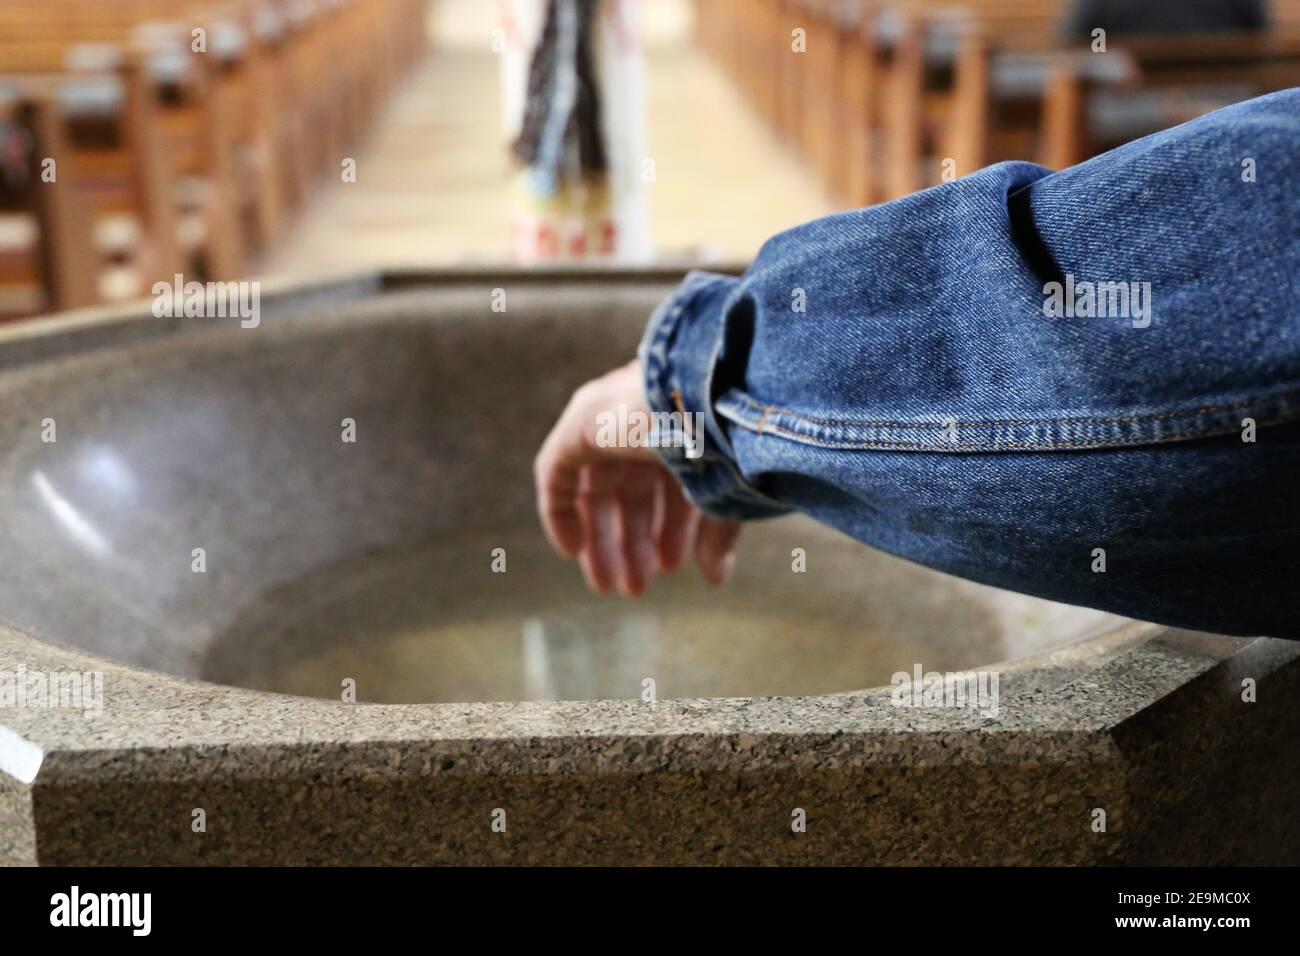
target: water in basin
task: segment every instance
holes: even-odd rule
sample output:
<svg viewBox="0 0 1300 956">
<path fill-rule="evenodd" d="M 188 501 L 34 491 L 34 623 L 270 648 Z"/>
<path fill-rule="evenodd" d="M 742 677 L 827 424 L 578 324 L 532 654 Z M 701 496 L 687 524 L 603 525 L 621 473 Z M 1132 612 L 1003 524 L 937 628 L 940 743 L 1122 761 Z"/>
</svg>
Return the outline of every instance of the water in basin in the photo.
<svg viewBox="0 0 1300 956">
<path fill-rule="evenodd" d="M 553 556 L 532 526 L 453 534 L 432 544 L 379 551 L 331 565 L 295 581 L 268 589 L 210 644 L 201 675 L 210 680 L 264 690 L 340 700 L 349 677 L 360 702 L 403 703 L 655 697 L 662 698 L 820 694 L 879 685 L 916 662 L 949 668 L 982 664 L 1003 654 L 995 612 L 963 589 L 912 590 L 914 601 L 902 606 L 889 592 L 906 567 L 796 518 L 749 528 L 733 582 L 722 588 L 709 587 L 693 566 L 657 581 L 649 594 L 637 600 L 590 594 L 574 565 Z M 790 552 L 799 546 L 807 553 L 807 571 L 797 572 Z M 1044 624 L 1030 613 L 1020 623 L 1041 638 Z M 505 551 L 505 572 L 492 571 L 492 554 L 497 547 Z"/>
</svg>

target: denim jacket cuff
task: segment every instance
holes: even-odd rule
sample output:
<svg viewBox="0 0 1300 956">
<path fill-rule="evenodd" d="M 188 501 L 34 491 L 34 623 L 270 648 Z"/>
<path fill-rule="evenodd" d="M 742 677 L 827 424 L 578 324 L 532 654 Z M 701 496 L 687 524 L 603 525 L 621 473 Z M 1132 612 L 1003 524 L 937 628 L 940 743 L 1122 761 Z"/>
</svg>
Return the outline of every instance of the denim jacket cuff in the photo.
<svg viewBox="0 0 1300 956">
<path fill-rule="evenodd" d="M 657 451 L 696 505 L 714 516 L 739 520 L 775 516 L 789 511 L 749 486 L 737 468 L 731 446 L 712 403 L 713 377 L 722 347 L 725 304 L 741 281 L 734 277 L 697 271 L 689 274 L 680 287 L 655 309 L 638 350 L 644 376 L 647 400 L 653 414 L 675 413 L 683 417 L 688 429 L 701 428 L 702 434 L 692 433 L 690 446 L 661 443 Z"/>
</svg>

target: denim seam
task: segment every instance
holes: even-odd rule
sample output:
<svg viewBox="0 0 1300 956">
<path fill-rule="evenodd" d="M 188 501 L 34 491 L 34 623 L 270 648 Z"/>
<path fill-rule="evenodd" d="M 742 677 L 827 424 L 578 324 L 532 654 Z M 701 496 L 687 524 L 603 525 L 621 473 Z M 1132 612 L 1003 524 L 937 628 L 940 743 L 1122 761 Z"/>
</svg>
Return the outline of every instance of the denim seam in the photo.
<svg viewBox="0 0 1300 956">
<path fill-rule="evenodd" d="M 1250 396 L 1236 402 L 1168 412 L 1129 416 L 1107 417 L 1072 417 L 1033 419 L 995 419 L 952 422 L 957 427 L 994 427 L 1010 425 L 1050 426 L 1060 424 L 1095 424 L 1134 423 L 1200 415 L 1245 408 L 1263 402 L 1300 397 L 1300 389 L 1289 389 L 1284 391 L 1261 396 Z M 797 419 L 819 425 L 834 427 L 851 426 L 944 429 L 951 427 L 947 422 L 912 422 L 893 420 L 830 419 L 804 414 L 789 408 L 763 404 L 747 396 L 735 395 L 734 399 L 764 413 L 758 424 L 773 413 L 787 415 Z"/>
<path fill-rule="evenodd" d="M 1145 429 L 1126 436 L 1112 431 L 1102 435 L 1074 438 L 1045 438 L 1038 440 L 1009 436 L 1004 440 L 994 436 L 985 441 L 957 440 L 935 443 L 932 435 L 918 436 L 917 441 L 899 441 L 896 435 L 862 438 L 823 433 L 840 428 L 879 426 L 904 431 L 953 427 L 963 424 L 842 421 L 820 419 L 754 401 L 747 396 L 731 394 L 719 400 L 718 415 L 756 434 L 773 434 L 811 445 L 826 448 L 929 451 L 953 453 L 1118 448 L 1200 439 L 1231 434 L 1239 430 L 1239 424 L 1209 421 L 1188 423 L 1191 427 L 1165 433 Z M 1300 390 L 1290 390 L 1267 396 L 1247 398 L 1238 403 L 1212 405 L 1196 409 L 1111 418 L 1082 418 L 969 422 L 965 426 L 990 428 L 1026 426 L 1048 429 L 1086 425 L 1113 426 L 1193 417 L 1230 411 L 1251 412 L 1251 406 L 1270 401 L 1283 407 L 1253 411 L 1259 426 L 1282 423 L 1300 416 L 1287 400 L 1300 396 Z M 756 422 L 735 408 L 722 407 L 731 401 L 763 413 Z M 784 424 L 775 417 L 786 414 L 793 420 Z M 791 425 L 807 424 L 809 430 L 799 430 Z"/>
<path fill-rule="evenodd" d="M 999 443 L 979 446 L 954 444 L 930 445 L 919 443 L 891 443 L 869 440 L 823 439 L 773 424 L 762 432 L 754 431 L 755 434 L 777 434 L 803 443 L 826 448 L 850 450 L 900 450 L 963 453 L 1065 449 L 1099 449 L 1129 447 L 1213 437 L 1233 433 L 1234 428 L 1218 432 L 1209 432 L 1158 440 L 1147 439 L 1124 442 L 1097 440 L 1061 441 L 1034 443 Z M 731 422 L 749 429 L 752 423 L 726 415 Z"/>
</svg>

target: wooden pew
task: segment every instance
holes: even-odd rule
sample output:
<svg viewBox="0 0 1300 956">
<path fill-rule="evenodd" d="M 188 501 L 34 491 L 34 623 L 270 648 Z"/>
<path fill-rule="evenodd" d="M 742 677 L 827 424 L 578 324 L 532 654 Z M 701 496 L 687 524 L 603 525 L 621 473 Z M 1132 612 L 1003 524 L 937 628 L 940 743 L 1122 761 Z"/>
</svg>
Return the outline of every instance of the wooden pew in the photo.
<svg viewBox="0 0 1300 956">
<path fill-rule="evenodd" d="M 803 154 L 830 188 L 856 206 L 892 199 L 1007 158 L 1033 159 L 1059 169 L 1142 133 L 1177 123 L 1228 101 L 1300 84 L 1296 36 L 1300 34 L 1300 0 L 1273 0 L 1273 29 L 1265 36 L 1108 37 L 1104 54 L 1061 35 L 1067 0 L 697 0 L 697 35 L 785 143 Z M 1099 106 L 1155 93 L 1162 97 L 1147 130 L 1117 130 L 1098 120 Z M 807 53 L 790 54 L 791 29 L 806 31 Z"/>
<path fill-rule="evenodd" d="M 91 243 L 74 285 L 61 262 L 87 243 L 65 238 L 68 221 L 33 205 L 38 193 L 27 194 L 17 213 L 37 218 L 41 250 L 56 258 L 31 268 L 32 256 L 0 246 L 0 275 L 58 287 L 48 300 L 59 308 L 94 300 L 97 275 L 130 264 L 145 278 L 182 272 L 201 278 L 228 278 L 242 273 L 252 255 L 270 247 L 282 231 L 286 215 L 307 198 L 312 178 L 325 174 L 333 176 L 401 72 L 423 47 L 421 0 L 0 0 L 0 89 L 17 88 L 7 114 L 41 131 L 42 143 L 62 143 L 58 196 L 73 196 L 74 220 Z M 143 226 L 136 250 L 94 250 L 95 233 L 106 217 L 133 214 Z M 68 114 L 68 90 L 89 83 L 109 105 L 90 121 Z M 206 30 L 207 49 L 201 53 L 192 49 L 193 30 Z M 92 68 L 81 62 L 89 50 L 100 60 Z"/>
<path fill-rule="evenodd" d="M 890 145 L 882 199 L 892 199 L 987 165 L 978 158 L 987 151 L 988 128 L 995 118 L 987 90 L 995 84 L 998 75 L 989 57 L 986 37 L 996 36 L 1006 49 L 1049 45 L 1062 4 L 1056 0 L 1027 5 L 1021 0 L 966 0 L 960 3 L 941 0 L 911 0 L 886 7 L 898 53 L 890 77 L 889 109 L 884 116 L 885 138 Z M 1003 105 L 1032 126 L 1041 118 L 1032 101 Z M 973 42 L 978 37 L 986 46 Z"/>
<path fill-rule="evenodd" d="M 105 298 L 133 295 L 151 278 L 169 274 L 179 265 L 172 217 L 171 182 L 159 135 L 159 100 L 144 59 L 122 59 L 113 47 L 72 46 L 62 49 L 0 41 L 0 67 L 5 71 L 4 82 L 13 87 L 41 121 L 40 141 L 59 144 L 62 160 L 56 161 L 57 180 L 41 190 L 70 197 L 96 252 L 88 272 Z M 70 63 L 73 69 L 59 69 L 59 63 Z M 49 124 L 60 126 L 57 136 Z"/>
<path fill-rule="evenodd" d="M 233 131 L 233 90 L 216 76 L 224 67 L 217 53 L 210 57 L 192 54 L 190 29 L 180 24 L 149 23 L 143 19 L 163 8 L 150 0 L 109 0 L 92 6 L 81 0 L 51 0 L 49 16 L 44 10 L 17 10 L 31 19 L 21 41 L 0 42 L 0 73 L 23 67 L 52 74 L 77 72 L 76 59 L 92 49 L 118 58 L 116 69 L 130 94 L 123 103 L 117 149 L 109 153 L 91 150 L 84 159 L 101 167 L 99 181 L 118 183 L 122 196 L 108 201 L 112 212 L 136 212 L 144 226 L 145 241 L 151 251 L 142 279 L 168 278 L 178 271 L 226 277 L 240 273 L 245 258 L 235 199 L 233 155 L 240 145 Z M 149 181 L 132 199 L 128 172 L 135 165 Z M 207 199 L 198 204 L 183 198 L 187 188 L 190 193 Z M 185 224 L 178 236 L 177 221 Z"/>
<path fill-rule="evenodd" d="M 97 257 L 88 220 L 79 204 L 78 174 L 66 136 L 67 126 L 60 114 L 58 83 L 39 76 L 19 84 L 10 79 L 0 86 L 0 122 L 25 138 L 27 148 L 21 158 L 14 157 L 25 169 L 22 185 L 4 190 L 3 204 L 7 227 L 34 225 L 30 241 L 6 242 L 0 254 L 4 264 L 0 306 L 5 314 L 22 314 L 29 309 L 64 309 L 89 305 L 99 300 Z M 58 180 L 53 183 L 42 180 L 48 159 Z"/>
<path fill-rule="evenodd" d="M 891 144 L 889 199 L 941 181 L 944 161 L 951 161 L 953 175 L 962 175 L 1003 159 L 1034 159 L 1055 169 L 1070 165 L 1143 134 L 1173 125 L 1227 103 L 1300 83 L 1295 29 L 1279 27 L 1265 35 L 1108 37 L 1105 52 L 1094 52 L 1086 41 L 1064 42 L 1056 28 L 1056 16 L 1023 17 L 1024 6 L 1015 0 L 971 0 L 961 5 L 914 5 L 909 10 L 924 32 L 925 64 L 921 107 L 910 101 L 890 115 L 888 138 Z M 1095 119 L 1098 103 L 1122 104 L 1160 90 L 1167 105 L 1151 111 L 1147 124 L 1108 131 Z M 898 88 L 899 103 L 917 88 L 915 77 Z M 1300 8 L 1296 0 L 1281 0 L 1290 8 Z"/>
<path fill-rule="evenodd" d="M 882 140 L 882 117 L 886 103 L 884 81 L 887 75 L 887 65 L 882 59 L 883 48 L 876 38 L 877 24 L 873 9 L 862 3 L 850 3 L 841 8 L 841 64 L 836 90 L 842 105 L 840 120 L 842 128 L 842 157 L 839 180 L 834 185 L 852 206 L 874 205 L 879 195 L 878 157 Z"/>
<path fill-rule="evenodd" d="M 1054 122 L 1045 135 L 1044 164 L 1059 168 L 1075 164 L 1140 135 L 1176 125 L 1233 102 L 1300 85 L 1300 29 L 1289 28 L 1260 35 L 1191 35 L 1183 37 L 1136 37 L 1116 43 L 1117 50 L 1132 61 L 1134 74 L 1131 86 L 1136 94 L 1128 105 L 1111 97 L 1099 102 L 1109 92 L 1092 81 L 1079 58 L 1059 64 L 1054 74 L 1044 109 Z M 1111 105 L 1110 111 L 1096 108 Z"/>
</svg>

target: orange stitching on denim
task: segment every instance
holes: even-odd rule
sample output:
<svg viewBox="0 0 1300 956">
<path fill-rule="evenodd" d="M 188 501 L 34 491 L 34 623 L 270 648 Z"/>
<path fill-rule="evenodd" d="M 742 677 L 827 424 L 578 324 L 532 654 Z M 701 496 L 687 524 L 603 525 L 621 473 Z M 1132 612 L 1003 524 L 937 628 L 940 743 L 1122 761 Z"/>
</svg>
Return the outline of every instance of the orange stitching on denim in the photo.
<svg viewBox="0 0 1300 956">
<path fill-rule="evenodd" d="M 1106 418 L 1098 417 L 1082 417 L 1030 420 L 992 420 L 955 422 L 958 427 L 982 427 L 1006 425 L 1025 425 L 1048 426 L 1058 424 L 1092 423 L 1097 424 L 1131 423 L 1192 416 L 1234 409 L 1241 409 L 1258 402 L 1300 395 L 1300 389 L 1293 389 L 1268 395 L 1248 397 L 1239 402 L 1178 411 L 1145 415 Z M 832 426 L 849 425 L 876 427 L 926 428 L 949 428 L 950 423 L 909 422 L 886 420 L 878 421 L 846 419 L 828 419 L 806 415 L 791 409 L 762 404 L 744 395 L 735 398 L 753 408 L 762 410 L 765 418 L 773 411 L 815 424 Z"/>
<path fill-rule="evenodd" d="M 1104 439 L 1063 441 L 1036 443 L 993 443 L 981 445 L 955 446 L 949 443 L 938 445 L 926 445 L 909 443 L 838 440 L 825 440 L 786 428 L 778 423 L 766 425 L 768 430 L 806 443 L 823 447 L 845 449 L 889 450 L 893 449 L 958 453 L 978 451 L 1025 450 L 1041 450 L 1055 448 L 1099 448 L 1139 447 L 1152 443 L 1149 441 L 1137 441 L 1122 443 Z M 1193 437 L 1197 438 L 1214 437 L 1235 433 L 1235 429 L 1211 431 Z M 745 422 L 735 423 L 744 426 L 750 424 Z"/>
<path fill-rule="evenodd" d="M 678 411 L 682 417 L 683 427 L 687 437 L 693 438 L 691 420 L 685 408 L 680 389 L 674 389 L 670 393 Z"/>
</svg>

